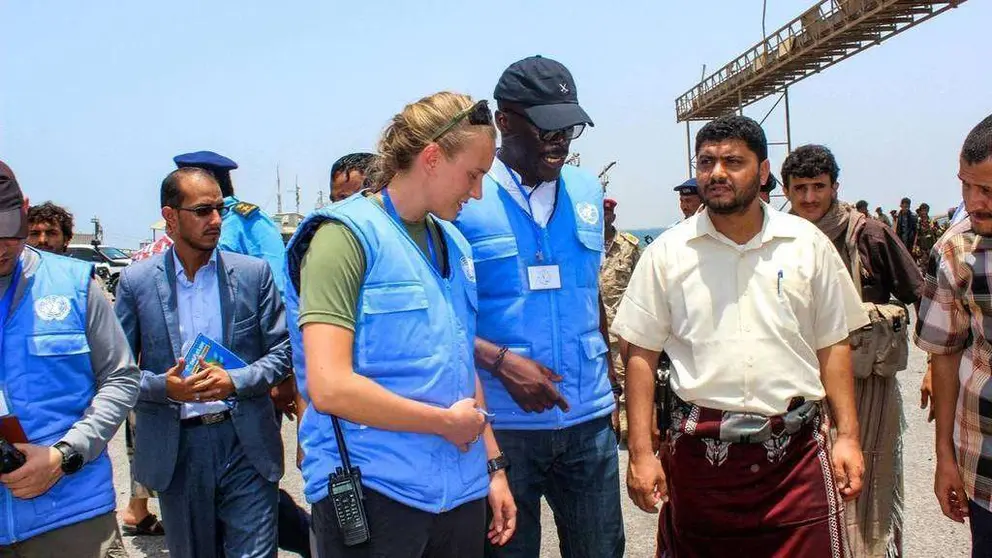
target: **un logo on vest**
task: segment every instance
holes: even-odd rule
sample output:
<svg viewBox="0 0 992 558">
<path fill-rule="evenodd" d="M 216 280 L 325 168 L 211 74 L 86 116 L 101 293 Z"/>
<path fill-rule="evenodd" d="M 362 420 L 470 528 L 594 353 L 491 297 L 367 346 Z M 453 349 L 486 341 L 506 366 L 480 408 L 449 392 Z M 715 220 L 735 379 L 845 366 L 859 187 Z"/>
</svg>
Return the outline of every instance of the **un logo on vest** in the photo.
<svg viewBox="0 0 992 558">
<path fill-rule="evenodd" d="M 581 219 L 588 224 L 593 225 L 597 224 L 599 220 L 599 209 L 594 205 L 587 202 L 582 202 L 576 205 L 576 212 Z"/>
<path fill-rule="evenodd" d="M 59 321 L 64 319 L 69 315 L 70 309 L 70 302 L 67 297 L 58 295 L 49 295 L 37 300 L 34 304 L 34 309 L 38 318 L 45 321 Z"/>
</svg>

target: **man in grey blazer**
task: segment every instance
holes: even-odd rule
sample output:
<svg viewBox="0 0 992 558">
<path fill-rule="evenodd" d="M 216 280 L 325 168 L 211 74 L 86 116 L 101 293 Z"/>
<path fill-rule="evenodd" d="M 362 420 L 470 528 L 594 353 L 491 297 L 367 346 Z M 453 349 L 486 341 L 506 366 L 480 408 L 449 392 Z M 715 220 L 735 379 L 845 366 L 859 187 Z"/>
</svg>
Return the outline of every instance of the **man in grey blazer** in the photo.
<svg viewBox="0 0 992 558">
<path fill-rule="evenodd" d="M 174 247 L 166 252 L 134 264 L 122 272 L 118 288 L 116 310 L 131 347 L 142 368 L 136 427 L 135 479 L 159 492 L 169 553 L 176 558 L 210 558 L 216 556 L 247 558 L 277 556 L 277 482 L 283 473 L 281 437 L 268 389 L 282 380 L 290 367 L 290 350 L 283 305 L 267 264 L 263 260 L 217 250 L 222 217 L 226 210 L 219 185 L 209 172 L 192 167 L 170 172 L 161 185 L 162 214 L 173 232 Z M 200 332 L 225 346 L 249 365 L 237 369 L 208 364 L 196 374 L 184 376 L 184 352 Z"/>
</svg>

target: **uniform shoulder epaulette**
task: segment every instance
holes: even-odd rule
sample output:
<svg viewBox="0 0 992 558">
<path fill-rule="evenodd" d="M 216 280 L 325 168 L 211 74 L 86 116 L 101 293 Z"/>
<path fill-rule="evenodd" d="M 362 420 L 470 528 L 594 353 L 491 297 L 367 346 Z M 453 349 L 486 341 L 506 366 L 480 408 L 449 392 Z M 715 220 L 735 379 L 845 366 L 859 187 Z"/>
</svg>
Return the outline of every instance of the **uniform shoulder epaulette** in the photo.
<svg viewBox="0 0 992 558">
<path fill-rule="evenodd" d="M 243 217 L 248 217 L 259 210 L 259 208 L 257 205 L 246 202 L 239 202 L 232 207 L 233 211 L 242 216 Z"/>
<path fill-rule="evenodd" d="M 635 246 L 639 244 L 639 239 L 635 236 L 627 232 L 621 232 L 621 235 Z"/>
</svg>

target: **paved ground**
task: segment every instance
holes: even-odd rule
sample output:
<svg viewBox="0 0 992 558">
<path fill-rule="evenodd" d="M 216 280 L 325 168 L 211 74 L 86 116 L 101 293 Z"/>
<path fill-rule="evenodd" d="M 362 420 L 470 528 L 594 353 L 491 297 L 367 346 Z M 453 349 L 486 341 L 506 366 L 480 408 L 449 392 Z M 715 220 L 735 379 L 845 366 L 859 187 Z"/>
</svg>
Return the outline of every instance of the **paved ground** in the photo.
<svg viewBox="0 0 992 558">
<path fill-rule="evenodd" d="M 906 530 L 905 548 L 907 557 L 964 557 L 969 555 L 969 535 L 966 527 L 954 523 L 942 516 L 932 492 L 934 461 L 932 425 L 926 422 L 924 413 L 918 409 L 918 391 L 924 368 L 924 355 L 913 348 L 910 359 L 910 368 L 901 375 L 908 429 L 904 440 L 904 457 L 906 473 Z M 639 558 L 653 556 L 656 516 L 645 514 L 632 505 L 624 493 L 622 500 L 627 539 L 627 556 Z M 111 452 L 114 463 L 119 508 L 127 504 L 128 470 L 122 434 L 111 443 Z M 167 556 L 161 539 L 139 537 L 125 539 L 131 558 Z M 545 508 L 542 558 L 552 558 L 560 555 L 557 549 L 557 538 L 549 510 Z M 302 479 L 294 467 L 287 462 L 287 473 L 282 486 L 295 496 L 300 495 Z M 283 432 L 287 448 L 295 451 L 295 425 L 286 425 Z M 621 478 L 625 477 L 626 453 L 621 452 Z M 286 553 L 279 556 L 294 556 Z"/>
</svg>

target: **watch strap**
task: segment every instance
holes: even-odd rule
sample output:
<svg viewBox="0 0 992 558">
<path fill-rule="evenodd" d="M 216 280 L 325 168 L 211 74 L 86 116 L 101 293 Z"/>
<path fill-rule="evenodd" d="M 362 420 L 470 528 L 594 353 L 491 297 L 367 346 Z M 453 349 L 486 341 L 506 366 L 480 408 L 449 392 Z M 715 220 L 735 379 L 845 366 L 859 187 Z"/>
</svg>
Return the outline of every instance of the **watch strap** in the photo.
<svg viewBox="0 0 992 558">
<path fill-rule="evenodd" d="M 488 460 L 487 464 L 487 468 L 488 474 L 492 474 L 496 472 L 501 470 L 508 469 L 510 464 L 508 459 L 502 452 L 498 456 L 492 459 Z"/>
<path fill-rule="evenodd" d="M 77 472 L 82 466 L 82 456 L 69 444 L 63 441 L 58 441 L 53 447 L 59 451 L 62 455 L 61 468 L 64 473 L 69 474 Z"/>
</svg>

